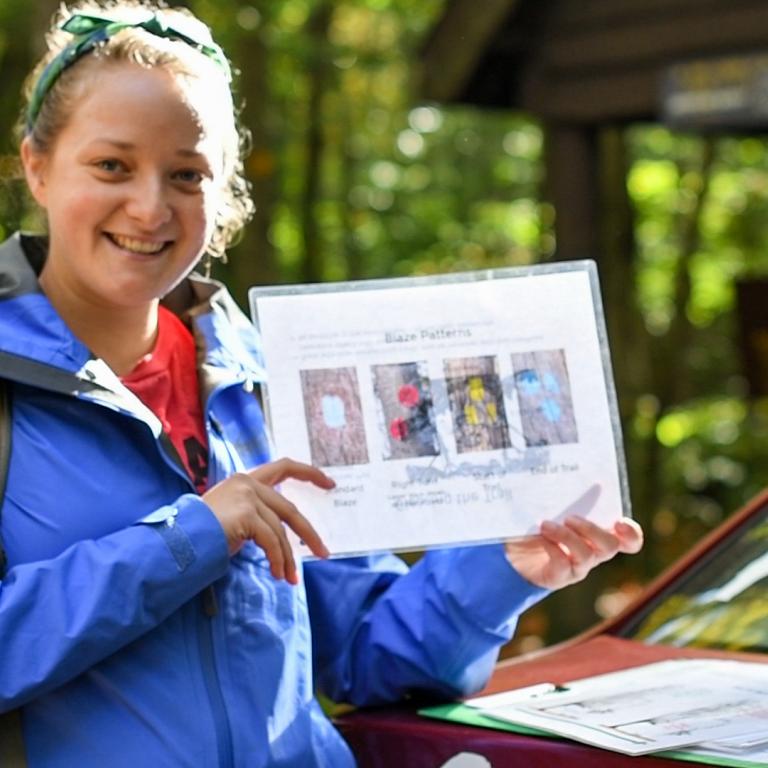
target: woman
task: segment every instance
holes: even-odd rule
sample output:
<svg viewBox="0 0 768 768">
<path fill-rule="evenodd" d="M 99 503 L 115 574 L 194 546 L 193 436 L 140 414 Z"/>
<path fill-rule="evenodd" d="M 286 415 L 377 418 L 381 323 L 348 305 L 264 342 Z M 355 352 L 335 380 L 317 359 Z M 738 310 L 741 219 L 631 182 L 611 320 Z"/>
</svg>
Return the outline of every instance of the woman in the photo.
<svg viewBox="0 0 768 768">
<path fill-rule="evenodd" d="M 203 24 L 186 12 L 119 0 L 63 9 L 54 22 L 46 56 L 31 76 L 21 155 L 30 191 L 47 215 L 48 238 L 15 235 L 0 248 L 0 374 L 13 383 L 13 448 L 0 525 L 9 565 L 0 589 L 0 712 L 21 706 L 25 749 L 30 766 L 353 766 L 354 758 L 313 697 L 314 682 L 333 698 L 362 704 L 393 701 L 421 688 L 451 696 L 481 688 L 519 613 L 552 589 L 582 578 L 599 561 L 640 548 L 641 532 L 628 520 L 607 531 L 581 519 L 543 525 L 541 535 L 506 545 L 428 553 L 411 571 L 394 555 L 312 561 L 299 572 L 284 530 L 289 525 L 322 559 L 328 552 L 311 526 L 272 486 L 291 476 L 329 489 L 334 483 L 318 469 L 286 459 L 270 462 L 269 441 L 253 386 L 264 379 L 257 337 L 221 286 L 192 272 L 202 257 L 220 254 L 249 213 L 226 59 Z"/>
</svg>

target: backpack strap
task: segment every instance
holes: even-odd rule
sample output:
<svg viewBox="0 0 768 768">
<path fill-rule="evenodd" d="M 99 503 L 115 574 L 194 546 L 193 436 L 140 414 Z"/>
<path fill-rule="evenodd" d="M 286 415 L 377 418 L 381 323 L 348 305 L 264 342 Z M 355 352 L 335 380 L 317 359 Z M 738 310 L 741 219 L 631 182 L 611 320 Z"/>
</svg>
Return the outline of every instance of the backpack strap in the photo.
<svg viewBox="0 0 768 768">
<path fill-rule="evenodd" d="M 21 710 L 17 708 L 4 713 L 0 714 L 0 764 L 5 768 L 27 768 L 27 764 L 23 740 L 21 716 Z"/>
<path fill-rule="evenodd" d="M 20 708 L 0 714 L 0 765 L 9 768 L 23 768 L 27 767 L 23 740 Z M 11 384 L 7 380 L 0 378 L 0 512 L 2 508 L 2 504 L 5 492 L 11 448 Z M 4 577 L 7 563 L 6 555 L 0 538 L 0 581 Z"/>
<path fill-rule="evenodd" d="M 5 493 L 11 448 L 11 384 L 7 380 L 0 378 L 0 513 Z M 0 537 L 0 580 L 4 579 L 7 563 L 7 557 Z"/>
</svg>

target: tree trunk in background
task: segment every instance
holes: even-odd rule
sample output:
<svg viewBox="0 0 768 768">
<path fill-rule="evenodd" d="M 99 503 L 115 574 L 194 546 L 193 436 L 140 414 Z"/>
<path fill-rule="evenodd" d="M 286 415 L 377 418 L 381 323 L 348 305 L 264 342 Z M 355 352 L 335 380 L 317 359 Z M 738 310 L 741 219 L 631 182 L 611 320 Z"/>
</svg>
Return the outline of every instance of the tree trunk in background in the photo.
<svg viewBox="0 0 768 768">
<path fill-rule="evenodd" d="M 254 217 L 244 229 L 240 242 L 230 249 L 228 263 L 217 267 L 240 305 L 247 308 L 247 289 L 253 285 L 267 285 L 279 282 L 280 270 L 276 260 L 276 254 L 269 237 L 275 200 L 278 194 L 276 176 L 276 139 L 271 135 L 267 118 L 271 104 L 268 80 L 269 54 L 258 31 L 238 36 L 239 50 L 233 52 L 233 59 L 244 63 L 238 83 L 242 106 L 241 119 L 251 132 L 251 149 L 245 162 L 246 175 L 251 184 L 251 195 L 256 207 Z"/>
<path fill-rule="evenodd" d="M 334 10 L 330 3 L 322 2 L 313 12 L 307 26 L 313 59 L 308 74 L 308 100 L 305 148 L 306 168 L 300 215 L 304 250 L 304 263 L 302 279 L 308 282 L 321 282 L 325 275 L 325 264 L 318 220 L 317 203 L 320 198 L 322 175 L 322 163 L 325 145 L 323 130 L 323 103 L 331 64 L 322 53 L 328 43 L 328 31 Z"/>
<path fill-rule="evenodd" d="M 699 248 L 702 212 L 708 196 L 714 150 L 714 139 L 708 138 L 703 140 L 699 173 L 701 182 L 691 209 L 680 213 L 678 258 L 674 273 L 674 301 L 675 311 L 666 335 L 648 339 L 653 346 L 653 353 L 645 362 L 645 370 L 650 373 L 648 392 L 653 392 L 657 400 L 656 419 L 653 429 L 644 441 L 632 441 L 637 451 L 643 451 L 645 462 L 636 474 L 636 481 L 646 492 L 652 505 L 648 510 L 646 533 L 647 543 L 643 550 L 645 573 L 655 575 L 669 558 L 664 556 L 660 534 L 656 533 L 650 513 L 659 509 L 665 501 L 662 494 L 664 449 L 656 437 L 655 426 L 668 410 L 696 395 L 689 376 L 687 377 L 689 352 L 695 342 L 695 329 L 688 318 L 687 312 L 691 291 L 691 259 Z M 679 169 L 678 175 L 682 177 L 684 169 Z"/>
<path fill-rule="evenodd" d="M 663 448 L 656 437 L 657 420 L 671 407 L 695 395 L 688 377 L 679 375 L 685 367 L 685 357 L 693 342 L 694 330 L 686 314 L 690 293 L 690 261 L 698 248 L 702 213 L 707 197 L 713 153 L 712 139 L 704 141 L 699 171 L 702 181 L 691 209 L 682 214 L 679 223 L 679 255 L 675 271 L 674 305 L 677 309 L 667 334 L 653 338 L 647 331 L 636 298 L 636 251 L 632 210 L 626 186 L 628 168 L 624 131 L 618 127 L 607 127 L 601 131 L 599 140 L 600 198 L 601 281 L 627 459 L 634 515 L 644 527 L 647 543 L 639 556 L 643 561 L 645 574 L 656 575 L 665 563 L 659 535 L 654 529 L 654 516 L 664 503 L 662 473 Z M 654 411 L 643 435 L 637 434 L 634 425 L 640 399 L 652 395 Z"/>
<path fill-rule="evenodd" d="M 339 151 L 338 160 L 340 169 L 338 195 L 338 213 L 342 228 L 343 256 L 346 268 L 346 278 L 352 280 L 361 279 L 366 276 L 363 255 L 355 237 L 355 210 L 350 200 L 350 193 L 354 186 L 356 174 L 357 158 L 352 146 L 352 138 L 354 134 L 354 114 L 353 105 L 346 101 L 342 101 L 340 112 L 340 117 L 342 140 L 338 143 Z"/>
<path fill-rule="evenodd" d="M 645 558 L 645 567 L 650 573 L 656 571 L 651 525 L 654 510 L 659 502 L 660 490 L 657 476 L 647 470 L 657 442 L 653 431 L 647 440 L 631 439 L 639 398 L 654 391 L 650 373 L 652 369 L 651 342 L 637 300 L 635 273 L 637 259 L 633 211 L 627 189 L 628 162 L 624 129 L 619 126 L 607 126 L 600 131 L 598 146 L 600 174 L 599 182 L 601 215 L 598 230 L 601 247 L 600 271 L 602 291 L 626 455 L 633 514 L 645 529 L 649 542 L 638 557 Z"/>
<path fill-rule="evenodd" d="M 550 123 L 544 126 L 545 135 L 544 154 L 546 173 L 544 192 L 555 208 L 556 260 L 598 259 L 597 223 L 599 219 L 597 136 L 596 127 L 587 125 L 570 125 Z"/>
<path fill-rule="evenodd" d="M 673 404 L 683 402 L 699 393 L 692 391 L 690 378 L 680 375 L 681 368 L 685 368 L 685 359 L 694 339 L 695 329 L 688 318 L 687 312 L 691 293 L 691 261 L 700 246 L 702 213 L 708 197 L 712 163 L 714 158 L 715 139 L 708 137 L 702 140 L 701 153 L 697 174 L 701 180 L 690 208 L 680 213 L 678 222 L 679 254 L 674 272 L 674 301 L 675 311 L 667 335 L 658 338 L 664 347 L 656 357 L 657 363 L 654 372 L 654 388 L 662 402 L 662 409 Z M 678 168 L 678 177 L 683 176 L 687 168 Z"/>
<path fill-rule="evenodd" d="M 57 0 L 39 0 L 30 7 L 27 0 L 5 0 L 0 8 L 0 69 L 4 83 L 21 83 L 44 51 L 44 34 L 47 30 L 52 15 L 58 5 Z M 12 139 L 13 129 L 20 111 L 21 103 L 20 89 L 14 84 L 14 88 L 0 88 L 0 133 L 2 137 L 0 151 L 3 155 L 16 153 L 16 148 Z"/>
<path fill-rule="evenodd" d="M 19 85 L 44 51 L 43 36 L 48 27 L 50 18 L 58 4 L 55 0 L 40 0 L 31 6 L 26 0 L 6 0 L 0 8 L 0 68 L 4 84 L 12 83 L 13 87 L 0 88 L 0 180 L 0 209 L 4 210 L 0 232 L 9 232 L 21 227 L 25 207 L 23 203 L 25 195 L 17 187 L 24 187 L 14 130 L 20 112 L 22 100 Z"/>
<path fill-rule="evenodd" d="M 652 391 L 650 342 L 636 298 L 634 273 L 636 253 L 633 215 L 626 184 L 628 165 L 623 128 L 608 125 L 599 130 L 590 126 L 549 126 L 547 136 L 547 164 L 558 181 L 548 185 L 547 192 L 556 207 L 557 259 L 592 258 L 597 260 L 603 306 L 610 348 L 634 514 L 651 538 L 651 519 L 660 494 L 657 476 L 648 470 L 656 443 L 655 434 L 645 443 L 627 439 L 632 430 L 638 397 Z M 598 568 L 584 581 L 549 597 L 550 615 L 558 617 L 558 625 L 551 629 L 551 640 L 558 640 L 584 629 L 590 622 L 588 605 L 593 612 L 595 597 L 610 587 L 618 587 L 626 576 L 621 572 L 625 568 L 620 559 Z M 653 545 L 650 541 L 639 556 L 653 560 Z M 649 561 L 650 574 L 656 572 Z"/>
</svg>

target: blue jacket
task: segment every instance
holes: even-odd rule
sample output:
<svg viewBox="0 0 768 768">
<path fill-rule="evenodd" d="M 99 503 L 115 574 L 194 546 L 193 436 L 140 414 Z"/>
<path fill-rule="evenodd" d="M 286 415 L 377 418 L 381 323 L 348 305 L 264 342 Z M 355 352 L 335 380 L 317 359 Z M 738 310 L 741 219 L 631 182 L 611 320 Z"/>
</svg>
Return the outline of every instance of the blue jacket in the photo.
<svg viewBox="0 0 768 768">
<path fill-rule="evenodd" d="M 511 636 L 518 613 L 543 595 L 512 571 L 498 546 L 429 552 L 410 572 L 399 558 L 389 555 L 306 563 L 298 588 L 272 579 L 262 550 L 252 543 L 230 560 L 223 531 L 209 508 L 196 494 L 158 420 L 74 337 L 39 289 L 36 277 L 45 255 L 42 241 L 16 235 L 0 247 L 0 376 L 13 381 L 13 445 L 0 527 L 10 566 L 0 589 L 0 711 L 22 706 L 25 742 L 31 768 L 240 767 L 280 766 L 344 768 L 355 763 L 345 743 L 323 713 L 313 693 L 316 686 L 334 700 L 365 704 L 396 700 L 417 689 L 455 696 L 481 687 L 493 666 L 498 646 Z M 165 301 L 189 321 L 201 353 L 200 376 L 210 448 L 210 484 L 268 459 L 270 448 L 254 386 L 264 379 L 256 333 L 219 284 L 193 276 Z"/>
</svg>

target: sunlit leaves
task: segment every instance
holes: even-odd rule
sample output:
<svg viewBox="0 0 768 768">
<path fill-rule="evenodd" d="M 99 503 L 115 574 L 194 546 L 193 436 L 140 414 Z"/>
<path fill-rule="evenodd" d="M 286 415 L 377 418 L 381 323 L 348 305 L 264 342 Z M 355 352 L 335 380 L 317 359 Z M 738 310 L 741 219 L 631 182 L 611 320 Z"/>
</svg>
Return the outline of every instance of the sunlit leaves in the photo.
<svg viewBox="0 0 768 768">
<path fill-rule="evenodd" d="M 747 415 L 747 411 L 744 400 L 733 398 L 698 401 L 687 406 L 667 413 L 658 422 L 656 431 L 659 442 L 668 447 L 675 447 L 693 436 L 698 436 L 713 443 L 732 444 L 738 436 L 739 429 Z"/>
<path fill-rule="evenodd" d="M 631 169 L 627 181 L 630 193 L 634 201 L 639 204 L 645 203 L 657 208 L 667 205 L 674 200 L 677 191 L 678 169 L 672 161 L 665 159 L 648 159 L 644 158 L 638 160 Z"/>
<path fill-rule="evenodd" d="M 272 208 L 269 240 L 287 280 L 302 280 L 307 233 L 302 230 L 310 204 L 316 226 L 313 236 L 332 279 L 481 268 L 492 265 L 527 263 L 551 256 L 554 246 L 552 211 L 540 202 L 542 135 L 533 121 L 521 116 L 417 103 L 413 87 L 420 47 L 442 8 L 442 0 L 349 0 L 330 3 L 326 0 L 288 0 L 281 2 L 223 0 L 214 10 L 210 0 L 197 0 L 197 7 L 225 28 L 225 36 L 258 35 L 268 54 L 268 111 L 258 118 L 268 127 L 274 143 L 247 164 L 252 179 L 276 178 L 278 195 Z M 307 139 L 310 129 L 318 130 L 321 143 L 320 177 L 314 201 L 306 199 Z M 320 114 L 309 113 L 310 90 L 318 69 L 322 67 Z M 313 22 L 321 10 L 329 13 L 327 26 L 320 35 Z M 243 69 L 249 66 L 247 59 L 236 63 Z"/>
</svg>

